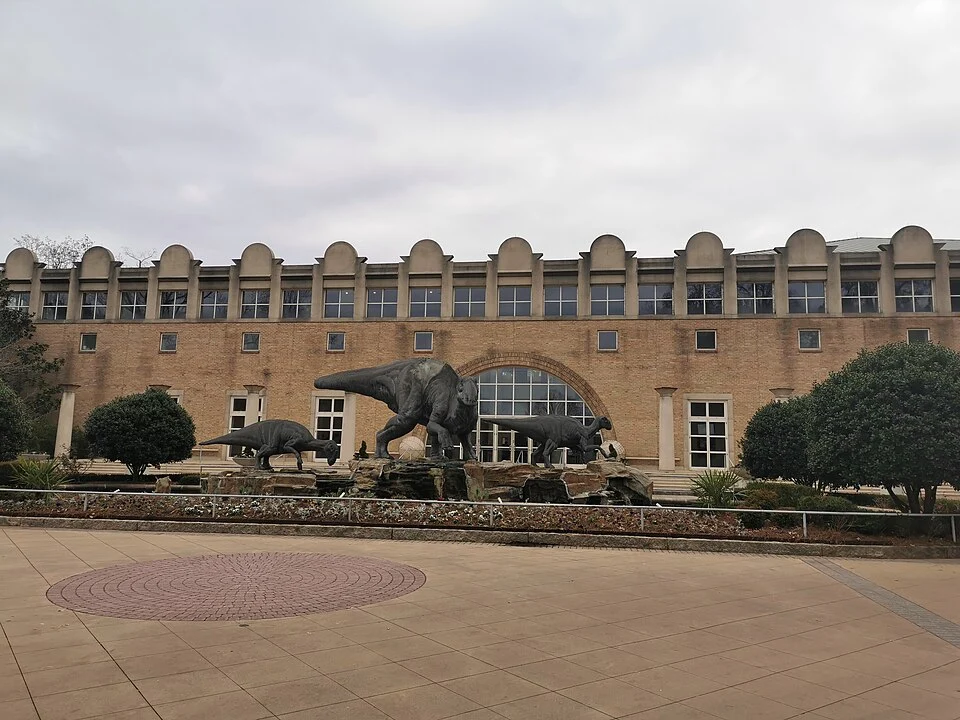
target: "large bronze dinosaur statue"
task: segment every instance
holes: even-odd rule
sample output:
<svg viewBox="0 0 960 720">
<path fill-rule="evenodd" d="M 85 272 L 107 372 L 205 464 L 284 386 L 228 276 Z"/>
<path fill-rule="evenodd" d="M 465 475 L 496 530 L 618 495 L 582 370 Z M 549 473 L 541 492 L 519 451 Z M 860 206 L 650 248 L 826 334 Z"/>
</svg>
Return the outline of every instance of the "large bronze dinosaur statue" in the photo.
<svg viewBox="0 0 960 720">
<path fill-rule="evenodd" d="M 597 450 L 606 458 L 610 456 L 598 445 L 592 444 L 592 440 L 600 429 L 612 429 L 612 422 L 606 417 L 595 418 L 589 425 L 584 425 L 575 419 L 564 415 L 542 415 L 527 418 L 509 417 L 485 417 L 484 420 L 515 431 L 535 441 L 538 445 L 531 458 L 531 464 L 536 465 L 538 460 L 542 461 L 545 467 L 553 467 L 550 459 L 553 452 L 561 446 L 578 450 L 586 455 Z"/>
<path fill-rule="evenodd" d="M 478 388 L 476 380 L 470 377 L 460 377 L 449 364 L 432 358 L 415 358 L 370 368 L 346 371 L 318 378 L 314 383 L 316 388 L 338 390 L 364 395 L 384 402 L 396 415 L 377 433 L 375 457 L 390 458 L 387 448 L 389 442 L 408 433 L 419 424 L 425 426 L 430 437 L 434 457 L 442 457 L 455 447 L 455 437 L 463 448 L 465 459 L 475 459 L 476 455 L 468 437 L 476 427 L 478 416 Z"/>
<path fill-rule="evenodd" d="M 326 457 L 330 466 L 339 458 L 339 445 L 333 440 L 319 440 L 304 426 L 293 421 L 276 419 L 260 421 L 217 438 L 201 442 L 200 445 L 222 444 L 232 446 L 256 448 L 257 468 L 263 470 L 270 470 L 269 457 L 279 454 L 292 453 L 296 455 L 298 471 L 303 469 L 301 452 L 313 450 L 319 456 Z"/>
</svg>

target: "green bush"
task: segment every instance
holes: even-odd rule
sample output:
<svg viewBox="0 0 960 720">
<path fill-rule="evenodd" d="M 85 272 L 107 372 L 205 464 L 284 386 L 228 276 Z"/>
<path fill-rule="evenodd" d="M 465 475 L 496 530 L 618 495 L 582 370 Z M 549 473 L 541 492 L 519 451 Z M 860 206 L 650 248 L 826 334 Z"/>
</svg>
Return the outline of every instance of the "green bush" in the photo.
<svg viewBox="0 0 960 720">
<path fill-rule="evenodd" d="M 14 459 L 26 447 L 28 440 L 28 426 L 26 412 L 24 405 L 17 393 L 0 381 L 0 461 Z"/>
<path fill-rule="evenodd" d="M 56 490 L 62 488 L 69 480 L 68 474 L 58 460 L 19 460 L 12 464 L 12 475 L 15 486 L 28 490 Z M 53 498 L 48 494 L 43 494 L 44 502 L 50 502 Z"/>
<path fill-rule="evenodd" d="M 802 523 L 802 519 L 801 515 L 792 513 L 775 513 L 770 517 L 771 522 L 776 526 L 782 529 L 790 529 L 798 527 Z"/>
<path fill-rule="evenodd" d="M 755 498 L 754 503 L 747 506 L 769 509 L 796 509 L 801 499 L 809 497 L 818 498 L 824 496 L 821 492 L 813 487 L 786 482 L 768 482 L 758 481 L 746 484 L 743 495 L 745 503 L 751 498 Z"/>
<path fill-rule="evenodd" d="M 815 478 L 807 462 L 807 427 L 809 420 L 809 403 L 805 397 L 797 397 L 781 403 L 772 402 L 758 409 L 746 426 L 741 444 L 742 450 L 740 461 L 743 466 L 752 476 L 771 480 L 779 478 L 809 485 L 814 484 Z"/>
<path fill-rule="evenodd" d="M 739 513 L 740 524 L 747 529 L 760 529 L 765 526 L 766 520 L 765 513 Z"/>
<path fill-rule="evenodd" d="M 742 497 L 742 504 L 744 507 L 768 510 L 772 510 L 781 507 L 780 496 L 776 489 L 772 487 L 768 487 L 766 483 L 750 483 L 744 491 Z"/>
<path fill-rule="evenodd" d="M 706 507 L 721 508 L 732 507 L 737 500 L 736 487 L 742 479 L 736 474 L 727 470 L 706 470 L 692 480 L 692 489 L 701 505 Z"/>
<path fill-rule="evenodd" d="M 798 503 L 798 509 L 806 511 L 821 511 L 846 513 L 861 511 L 858 506 L 844 498 L 829 496 L 815 497 L 809 496 L 800 499 Z M 857 518 L 853 518 L 833 515 L 819 515 L 813 514 L 808 516 L 808 523 L 817 526 L 843 530 L 849 529 L 854 525 Z"/>
</svg>

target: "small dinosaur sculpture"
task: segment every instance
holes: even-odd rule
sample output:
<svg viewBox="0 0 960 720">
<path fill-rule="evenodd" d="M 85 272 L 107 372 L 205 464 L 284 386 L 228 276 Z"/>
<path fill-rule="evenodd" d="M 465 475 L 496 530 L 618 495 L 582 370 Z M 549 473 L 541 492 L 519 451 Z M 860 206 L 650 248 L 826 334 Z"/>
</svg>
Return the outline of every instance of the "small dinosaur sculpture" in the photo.
<svg viewBox="0 0 960 720">
<path fill-rule="evenodd" d="M 263 470 L 272 470 L 268 460 L 273 455 L 292 453 L 296 455 L 298 470 L 303 470 L 302 456 L 300 452 L 313 450 L 319 456 L 326 457 L 329 465 L 334 464 L 339 456 L 339 445 L 333 440 L 318 440 L 305 426 L 293 421 L 276 419 L 261 421 L 216 438 L 198 443 L 202 445 L 222 444 L 232 446 L 248 447 L 256 449 L 257 468 Z"/>
<path fill-rule="evenodd" d="M 382 366 L 346 371 L 318 378 L 315 382 L 315 388 L 341 390 L 371 397 L 385 403 L 396 415 L 377 433 L 375 458 L 390 458 L 387 448 L 389 442 L 408 433 L 420 424 L 425 426 L 430 437 L 434 457 L 441 457 L 454 447 L 454 437 L 458 440 L 467 459 L 475 459 L 476 455 L 468 437 L 476 427 L 478 416 L 478 382 L 472 377 L 460 377 L 449 364 L 433 358 L 417 358 L 397 361 Z"/>
<path fill-rule="evenodd" d="M 545 467 L 553 467 L 550 459 L 552 454 L 557 448 L 564 447 L 575 449 L 585 454 L 598 451 L 606 458 L 610 456 L 598 445 L 592 444 L 592 440 L 600 429 L 612 429 L 612 422 L 606 417 L 595 418 L 589 425 L 584 425 L 575 419 L 564 415 L 543 415 L 534 417 L 520 418 L 490 417 L 484 419 L 501 427 L 513 430 L 535 441 L 538 445 L 531 458 L 531 464 L 536 465 L 538 460 L 542 460 Z"/>
</svg>

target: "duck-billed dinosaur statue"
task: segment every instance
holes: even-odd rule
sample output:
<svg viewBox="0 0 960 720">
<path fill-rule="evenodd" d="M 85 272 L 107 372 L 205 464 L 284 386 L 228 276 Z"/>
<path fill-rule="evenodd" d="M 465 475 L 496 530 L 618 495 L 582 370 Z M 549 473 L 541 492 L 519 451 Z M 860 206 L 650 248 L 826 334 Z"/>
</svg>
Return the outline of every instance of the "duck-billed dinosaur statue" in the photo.
<svg viewBox="0 0 960 720">
<path fill-rule="evenodd" d="M 333 440 L 319 440 L 304 426 L 293 421 L 276 419 L 260 421 L 217 438 L 201 442 L 200 445 L 222 444 L 231 446 L 248 447 L 256 449 L 257 468 L 263 470 L 271 470 L 268 460 L 273 455 L 292 453 L 296 455 L 298 470 L 303 470 L 301 451 L 315 451 L 318 457 L 326 457 L 329 465 L 334 464 L 339 456 L 339 445 Z"/>
<path fill-rule="evenodd" d="M 468 437 L 476 427 L 478 416 L 478 388 L 476 380 L 470 377 L 460 377 L 449 364 L 432 358 L 415 358 L 370 368 L 346 371 L 318 378 L 315 382 L 315 388 L 339 390 L 367 396 L 384 402 L 396 415 L 377 433 L 375 457 L 390 458 L 387 448 L 389 442 L 408 433 L 420 424 L 425 426 L 430 437 L 434 457 L 442 457 L 455 446 L 454 437 L 460 442 L 466 459 L 475 459 L 476 455 Z"/>
<path fill-rule="evenodd" d="M 484 419 L 501 427 L 513 430 L 533 440 L 538 445 L 531 458 L 531 464 L 536 465 L 538 460 L 543 461 L 545 467 L 553 467 L 550 459 L 552 454 L 557 448 L 564 447 L 578 450 L 586 455 L 591 452 L 598 451 L 606 458 L 610 456 L 598 445 L 592 444 L 592 440 L 600 429 L 612 429 L 612 422 L 606 417 L 595 418 L 589 425 L 584 425 L 575 419 L 564 415 L 543 415 L 524 418 L 489 417 Z"/>
</svg>

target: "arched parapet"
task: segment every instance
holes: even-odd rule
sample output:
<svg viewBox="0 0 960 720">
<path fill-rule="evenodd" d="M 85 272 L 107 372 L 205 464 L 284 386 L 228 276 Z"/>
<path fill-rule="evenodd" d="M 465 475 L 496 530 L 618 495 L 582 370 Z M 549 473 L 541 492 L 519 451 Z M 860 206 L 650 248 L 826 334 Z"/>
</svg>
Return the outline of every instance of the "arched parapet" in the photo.
<svg viewBox="0 0 960 720">
<path fill-rule="evenodd" d="M 11 281 L 28 281 L 32 280 L 35 269 L 38 264 L 36 256 L 30 249 L 23 247 L 17 247 L 8 254 L 4 266 L 4 276 Z"/>
<path fill-rule="evenodd" d="M 806 228 L 798 230 L 791 234 L 783 248 L 776 248 L 777 253 L 786 254 L 788 266 L 827 266 L 829 255 L 833 252 L 833 248 L 826 245 L 825 237 L 816 230 Z"/>
<path fill-rule="evenodd" d="M 497 272 L 516 273 L 528 273 L 533 271 L 534 263 L 542 257 L 542 253 L 533 253 L 529 242 L 521 237 L 511 237 L 502 242 L 495 255 L 490 255 L 491 260 L 497 260 Z"/>
<path fill-rule="evenodd" d="M 414 244 L 408 256 L 402 256 L 401 260 L 407 267 L 408 272 L 412 274 L 441 274 L 449 262 L 453 259 L 453 255 L 445 255 L 439 244 L 431 239 L 423 239 Z"/>
<path fill-rule="evenodd" d="M 581 253 L 582 257 L 589 258 L 591 270 L 601 270 L 622 271 L 626 268 L 628 258 L 633 257 L 634 253 L 626 251 L 624 243 L 617 235 L 605 234 L 596 238 L 593 242 L 588 253 Z"/>
<path fill-rule="evenodd" d="M 317 259 L 323 261 L 323 271 L 325 275 L 356 275 L 358 262 L 366 262 L 366 257 L 359 257 L 356 250 L 350 243 L 343 241 L 336 241 L 326 249 L 322 258 Z"/>
<path fill-rule="evenodd" d="M 167 247 L 162 253 L 159 260 L 154 262 L 158 269 L 157 273 L 159 278 L 167 279 L 174 278 L 188 278 L 196 262 L 190 250 L 181 244 L 175 244 Z"/>
<path fill-rule="evenodd" d="M 283 262 L 276 258 L 272 250 L 267 245 L 257 242 L 249 245 L 245 248 L 239 260 L 234 260 L 239 266 L 239 274 L 241 278 L 270 278 L 275 264 Z"/>
<path fill-rule="evenodd" d="M 885 250 L 892 250 L 894 264 L 927 264 L 936 262 L 936 251 L 942 247 L 942 243 L 935 243 L 930 233 L 925 229 L 919 226 L 906 226 L 897 231 L 893 236 L 889 244 L 880 246 Z"/>
<path fill-rule="evenodd" d="M 727 255 L 731 254 L 733 249 L 725 249 L 721 239 L 716 234 L 706 231 L 701 231 L 690 237 L 683 251 L 676 253 L 685 257 L 687 269 L 722 269 L 725 265 Z"/>
<path fill-rule="evenodd" d="M 79 277 L 83 280 L 105 280 L 109 278 L 113 269 L 119 266 L 110 250 L 101 246 L 93 246 L 85 251 L 79 264 Z"/>
</svg>

